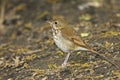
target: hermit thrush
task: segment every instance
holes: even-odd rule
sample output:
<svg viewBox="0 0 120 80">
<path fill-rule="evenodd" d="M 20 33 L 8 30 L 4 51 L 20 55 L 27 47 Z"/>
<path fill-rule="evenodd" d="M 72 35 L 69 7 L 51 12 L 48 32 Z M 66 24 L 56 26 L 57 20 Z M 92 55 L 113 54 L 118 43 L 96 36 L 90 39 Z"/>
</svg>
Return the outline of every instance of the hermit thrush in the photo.
<svg viewBox="0 0 120 80">
<path fill-rule="evenodd" d="M 80 37 L 73 28 L 74 27 L 72 27 L 66 22 L 65 21 L 63 17 L 59 16 L 54 16 L 51 21 L 50 19 L 48 22 L 50 25 L 52 29 L 53 37 L 53 39 L 58 48 L 60 48 L 63 52 L 68 53 L 62 65 L 62 67 L 65 67 L 69 58 L 70 54 L 75 51 L 83 50 L 85 51 L 89 51 L 96 54 L 105 59 L 105 60 L 113 65 L 118 68 L 118 66 L 112 62 L 110 61 L 112 60 L 107 59 L 107 58 L 96 51 L 89 47 L 87 47 L 89 46 L 85 44 Z"/>
</svg>

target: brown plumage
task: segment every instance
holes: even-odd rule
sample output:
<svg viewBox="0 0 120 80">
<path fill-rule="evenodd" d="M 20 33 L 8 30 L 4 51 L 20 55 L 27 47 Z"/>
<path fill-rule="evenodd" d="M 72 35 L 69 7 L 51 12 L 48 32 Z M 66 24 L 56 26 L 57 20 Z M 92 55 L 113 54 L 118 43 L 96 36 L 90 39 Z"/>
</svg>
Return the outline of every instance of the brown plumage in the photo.
<svg viewBox="0 0 120 80">
<path fill-rule="evenodd" d="M 85 44 L 81 38 L 76 32 L 71 25 L 70 26 L 67 22 L 66 23 L 62 17 L 52 17 L 54 18 L 50 21 L 49 22 L 52 28 L 53 36 L 53 38 L 56 44 L 63 52 L 67 52 L 68 54 L 65 59 L 64 64 L 63 62 L 63 67 L 67 65 L 66 64 L 70 55 L 71 52 L 82 50 L 87 51 L 89 51 L 98 55 L 104 59 L 108 62 L 115 66 L 117 68 L 119 68 L 119 66 L 115 64 L 115 63 L 108 59 L 104 56 L 99 53 L 91 48 L 87 45 Z"/>
</svg>

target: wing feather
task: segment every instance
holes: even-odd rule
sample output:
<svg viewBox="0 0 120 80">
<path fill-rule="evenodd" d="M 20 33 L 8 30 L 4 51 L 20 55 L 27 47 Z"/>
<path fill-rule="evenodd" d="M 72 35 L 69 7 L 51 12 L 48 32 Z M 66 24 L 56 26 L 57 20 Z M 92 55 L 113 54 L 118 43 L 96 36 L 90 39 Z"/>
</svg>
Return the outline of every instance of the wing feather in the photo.
<svg viewBox="0 0 120 80">
<path fill-rule="evenodd" d="M 89 49 L 87 45 L 83 42 L 79 35 L 78 36 L 76 32 L 72 27 L 68 26 L 65 26 L 65 27 L 61 29 L 61 31 L 63 34 L 62 33 L 63 37 L 64 37 L 74 42 L 76 45 Z"/>
</svg>

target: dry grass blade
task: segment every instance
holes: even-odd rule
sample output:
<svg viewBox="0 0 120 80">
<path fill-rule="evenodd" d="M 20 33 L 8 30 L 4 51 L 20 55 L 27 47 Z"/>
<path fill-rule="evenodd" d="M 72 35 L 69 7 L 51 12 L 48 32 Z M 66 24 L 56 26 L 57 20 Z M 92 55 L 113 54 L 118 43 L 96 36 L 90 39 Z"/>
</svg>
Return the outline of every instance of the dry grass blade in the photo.
<svg viewBox="0 0 120 80">
<path fill-rule="evenodd" d="M 5 12 L 6 0 L 3 0 L 2 3 L 1 7 L 0 20 L 0 30 L 3 31 L 4 27 L 4 25 L 2 24 L 5 18 Z"/>
</svg>

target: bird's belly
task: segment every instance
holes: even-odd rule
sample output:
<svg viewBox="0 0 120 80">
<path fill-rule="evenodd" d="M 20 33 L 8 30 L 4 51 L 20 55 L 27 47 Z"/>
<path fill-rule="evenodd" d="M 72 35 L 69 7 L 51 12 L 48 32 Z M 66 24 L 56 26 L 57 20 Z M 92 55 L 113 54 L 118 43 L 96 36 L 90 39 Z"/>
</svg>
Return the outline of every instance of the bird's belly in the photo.
<svg viewBox="0 0 120 80">
<path fill-rule="evenodd" d="M 54 39 L 55 43 L 59 49 L 60 48 L 63 52 L 68 52 L 72 51 L 74 46 L 72 42 L 59 35 L 55 36 L 54 35 Z"/>
</svg>

